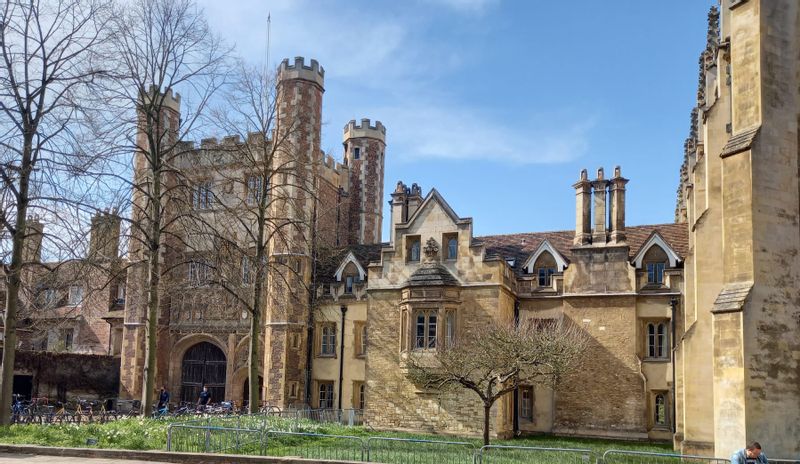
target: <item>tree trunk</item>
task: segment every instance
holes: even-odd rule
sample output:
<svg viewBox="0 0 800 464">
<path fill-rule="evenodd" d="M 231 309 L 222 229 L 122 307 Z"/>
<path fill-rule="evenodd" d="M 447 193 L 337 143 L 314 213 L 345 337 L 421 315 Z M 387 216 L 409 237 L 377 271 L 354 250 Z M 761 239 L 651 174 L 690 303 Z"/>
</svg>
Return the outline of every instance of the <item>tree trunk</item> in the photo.
<svg viewBox="0 0 800 464">
<path fill-rule="evenodd" d="M 145 362 L 143 370 L 142 403 L 142 416 L 147 417 L 152 411 L 155 389 L 156 360 L 158 318 L 160 302 L 160 266 L 161 218 L 161 178 L 159 170 L 155 170 L 153 177 L 153 188 L 151 194 L 151 225 L 149 245 L 148 274 L 148 299 L 146 325 L 146 341 Z"/>
<path fill-rule="evenodd" d="M 483 437 L 483 442 L 484 446 L 488 446 L 490 443 L 490 422 L 491 404 L 484 404 L 484 414 Z"/>
<path fill-rule="evenodd" d="M 259 375 L 259 347 L 261 320 L 260 308 L 256 306 L 251 313 L 250 334 L 250 342 L 248 359 L 249 385 L 248 412 L 254 414 L 259 412 L 259 408 L 260 386 L 258 381 Z M 260 304 L 260 297 L 255 300 Z"/>
<path fill-rule="evenodd" d="M 23 252 L 26 235 L 26 219 L 29 200 L 28 196 L 33 146 L 32 141 L 33 137 L 26 135 L 25 137 L 17 203 L 16 220 L 16 230 L 12 240 L 12 258 L 8 270 L 6 294 L 6 304 L 4 318 L 4 333 L 2 363 L 0 367 L 0 425 L 9 425 L 11 421 L 11 416 L 15 355 L 17 340 L 16 327 L 19 302 L 19 295 L 24 256 Z"/>
</svg>

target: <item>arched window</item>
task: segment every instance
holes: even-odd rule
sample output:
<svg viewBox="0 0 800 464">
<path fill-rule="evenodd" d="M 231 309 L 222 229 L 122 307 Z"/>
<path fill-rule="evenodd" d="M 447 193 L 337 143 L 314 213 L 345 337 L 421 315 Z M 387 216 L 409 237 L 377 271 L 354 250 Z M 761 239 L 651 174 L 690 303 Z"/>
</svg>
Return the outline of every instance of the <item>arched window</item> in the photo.
<svg viewBox="0 0 800 464">
<path fill-rule="evenodd" d="M 667 324 L 665 321 L 660 323 L 647 323 L 647 330 L 648 335 L 647 342 L 647 357 L 652 358 L 657 358 L 662 359 L 669 358 L 668 333 Z"/>
<path fill-rule="evenodd" d="M 664 281 L 664 270 L 669 260 L 665 251 L 659 245 L 652 245 L 643 257 L 643 266 L 647 272 L 647 283 L 654 285 L 663 285 Z"/>
<path fill-rule="evenodd" d="M 539 287 L 547 287 L 551 286 L 551 277 L 556 271 L 557 266 L 556 261 L 552 254 L 547 251 L 543 251 L 536 260 L 533 267 L 534 273 L 537 277 Z"/>
<path fill-rule="evenodd" d="M 655 395 L 654 406 L 654 424 L 657 426 L 668 426 L 667 411 L 667 399 L 665 393 L 660 393 Z"/>
</svg>

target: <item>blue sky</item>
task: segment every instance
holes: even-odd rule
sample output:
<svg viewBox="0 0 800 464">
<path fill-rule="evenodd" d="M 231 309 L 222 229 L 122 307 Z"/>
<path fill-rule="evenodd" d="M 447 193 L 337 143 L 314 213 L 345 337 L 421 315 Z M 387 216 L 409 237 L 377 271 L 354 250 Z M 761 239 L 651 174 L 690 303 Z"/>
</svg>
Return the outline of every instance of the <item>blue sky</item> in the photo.
<svg viewBox="0 0 800 464">
<path fill-rule="evenodd" d="M 628 183 L 627 223 L 631 225 L 673 221 L 678 174 L 697 85 L 697 58 L 705 43 L 707 10 L 716 0 L 673 0 L 666 2 L 631 0 L 510 1 L 498 0 L 363 1 L 279 0 L 199 0 L 213 27 L 249 61 L 264 62 L 266 13 L 272 14 L 270 63 L 275 66 L 284 57 L 304 56 L 317 59 L 326 69 L 326 89 L 323 106 L 323 149 L 341 159 L 341 129 L 348 120 L 366 117 L 380 120 L 388 127 L 385 178 L 387 195 L 398 180 L 438 189 L 459 215 L 473 217 L 475 235 L 574 229 L 574 193 L 571 187 L 583 167 L 592 173 L 602 165 L 608 174 L 619 164 Z M 385 206 L 384 237 L 388 237 L 388 210 Z"/>
</svg>

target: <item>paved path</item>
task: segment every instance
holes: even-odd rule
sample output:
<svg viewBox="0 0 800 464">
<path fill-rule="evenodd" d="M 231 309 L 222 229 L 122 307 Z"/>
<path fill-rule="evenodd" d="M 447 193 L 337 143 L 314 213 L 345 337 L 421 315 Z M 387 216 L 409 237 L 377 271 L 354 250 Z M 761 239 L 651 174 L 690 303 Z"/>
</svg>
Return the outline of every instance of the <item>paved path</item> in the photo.
<svg viewBox="0 0 800 464">
<path fill-rule="evenodd" d="M 151 461 L 113 459 L 93 458 L 64 457 L 56 456 L 33 455 L 31 454 L 16 454 L 0 453 L 0 463 L 5 464 L 155 464 Z"/>
</svg>

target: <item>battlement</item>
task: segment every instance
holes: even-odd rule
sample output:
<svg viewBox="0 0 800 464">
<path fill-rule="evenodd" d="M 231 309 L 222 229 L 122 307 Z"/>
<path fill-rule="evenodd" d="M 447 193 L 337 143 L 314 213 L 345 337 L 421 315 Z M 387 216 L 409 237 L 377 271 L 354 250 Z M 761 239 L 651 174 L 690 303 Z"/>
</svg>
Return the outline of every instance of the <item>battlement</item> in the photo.
<svg viewBox="0 0 800 464">
<path fill-rule="evenodd" d="M 343 135 L 343 141 L 353 138 L 370 138 L 377 139 L 385 143 L 386 127 L 379 121 L 375 121 L 375 126 L 371 125 L 370 119 L 366 118 L 362 118 L 360 124 L 356 124 L 356 120 L 351 120 L 344 126 Z"/>
<path fill-rule="evenodd" d="M 290 64 L 288 58 L 284 59 L 280 64 L 278 68 L 278 82 L 289 80 L 294 80 L 298 79 L 313 82 L 324 88 L 324 68 L 314 59 L 310 59 L 310 66 L 306 66 L 303 57 L 294 57 L 294 64 Z"/>
<path fill-rule="evenodd" d="M 159 95 L 163 96 L 162 106 L 173 110 L 178 113 L 180 113 L 180 108 L 181 96 L 177 93 L 173 93 L 172 89 L 168 89 L 166 93 L 161 93 L 159 87 L 155 85 L 151 85 L 147 95 L 141 95 L 142 100 L 153 98 Z"/>
</svg>

